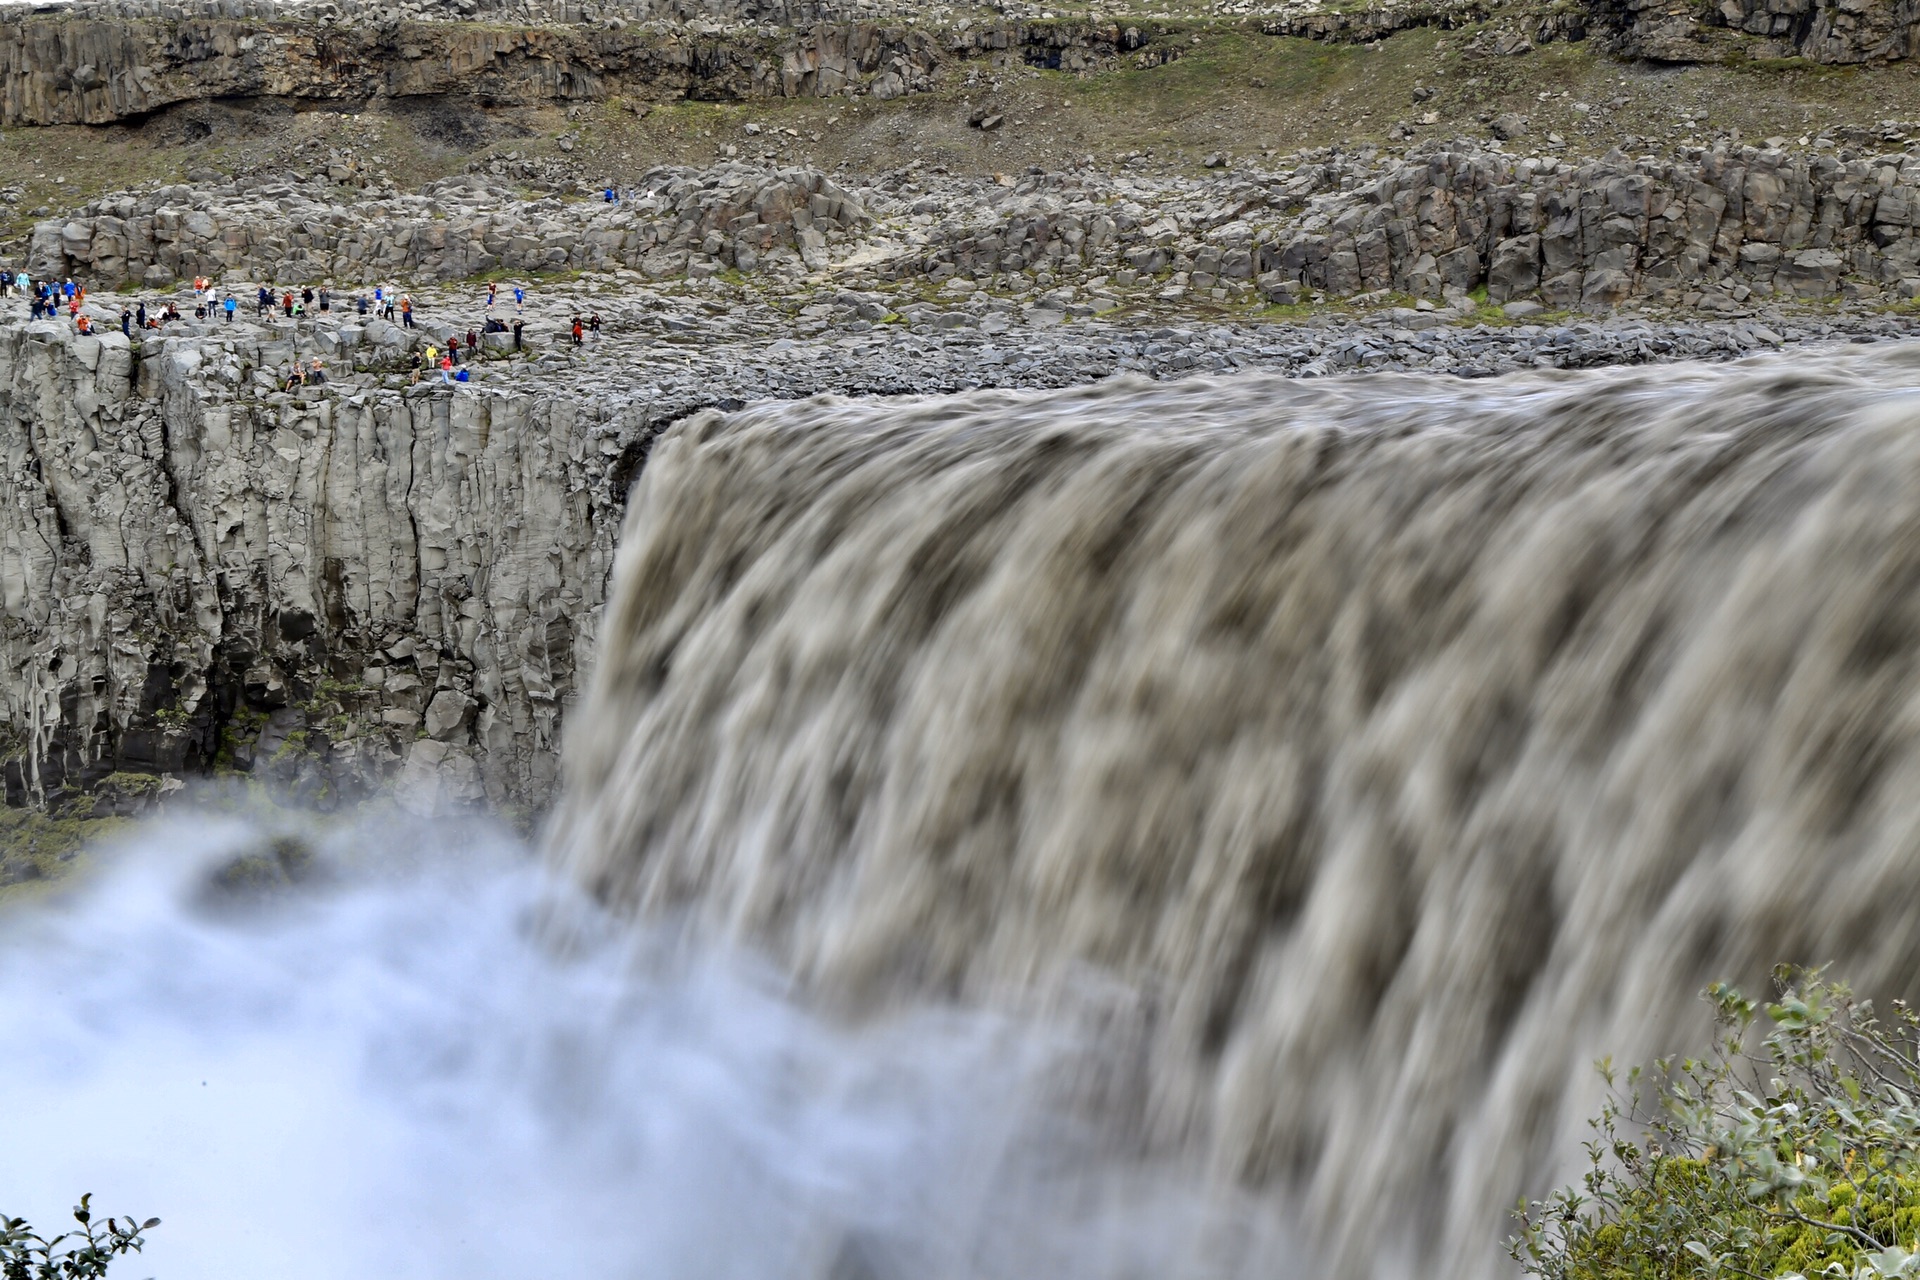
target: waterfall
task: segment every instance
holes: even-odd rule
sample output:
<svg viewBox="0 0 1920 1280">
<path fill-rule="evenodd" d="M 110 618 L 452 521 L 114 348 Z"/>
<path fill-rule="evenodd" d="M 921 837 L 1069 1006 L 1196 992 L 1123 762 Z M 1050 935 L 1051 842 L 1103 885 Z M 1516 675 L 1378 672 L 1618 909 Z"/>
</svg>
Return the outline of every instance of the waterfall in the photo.
<svg viewBox="0 0 1920 1280">
<path fill-rule="evenodd" d="M 684 420 L 659 439 L 632 496 L 595 673 L 565 748 L 567 789 L 551 839 L 557 861 L 611 908 L 766 955 L 819 1008 L 858 1027 L 931 1005 L 1093 1030 L 1050 1087 L 1119 1145 L 1223 1196 L 1250 1194 L 1297 1222 L 1338 1274 L 1497 1274 L 1507 1209 L 1573 1171 L 1604 1053 L 1628 1062 L 1702 1043 L 1701 986 L 1718 977 L 1760 986 L 1775 962 L 1834 963 L 1863 990 L 1913 990 L 1920 928 L 1920 350 L 1799 351 L 1720 367 L 1674 366 L 1463 381 L 1405 376 L 1306 381 L 1259 376 L 896 400 L 817 399 Z"/>
</svg>

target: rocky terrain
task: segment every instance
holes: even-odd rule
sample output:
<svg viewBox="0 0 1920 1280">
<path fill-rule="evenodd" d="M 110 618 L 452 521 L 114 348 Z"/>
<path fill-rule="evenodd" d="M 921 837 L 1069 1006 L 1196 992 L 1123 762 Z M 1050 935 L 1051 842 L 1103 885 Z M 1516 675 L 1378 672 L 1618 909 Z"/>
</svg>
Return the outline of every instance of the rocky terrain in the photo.
<svg viewBox="0 0 1920 1280">
<path fill-rule="evenodd" d="M 690 415 L 778 396 L 900 394 L 1278 369 L 1309 377 L 1410 369 L 1455 376 L 1752 353 L 1906 337 L 1920 289 L 1920 92 L 1906 71 L 1914 19 L 1890 3 L 1708 6 L 1240 3 L 1100 12 L 1005 6 L 534 0 L 290 4 L 89 2 L 0 12 L 1 221 L 19 233 L 9 265 L 86 285 L 91 334 L 0 299 L 0 660 L 7 802 L 69 813 L 138 812 L 193 775 L 260 778 L 323 808 L 390 791 L 420 813 L 483 806 L 531 817 L 551 794 L 568 706 L 589 661 L 628 489 L 658 431 Z M 419 367 L 426 348 L 483 328 L 487 281 L 503 286 L 492 317 L 526 322 L 523 344 L 490 332 L 458 385 Z M 256 315 L 254 290 L 325 286 L 334 309 Z M 182 282 L 205 275 L 243 304 L 235 320 L 197 319 Z M 419 324 L 408 329 L 358 309 L 376 285 L 409 294 Z M 122 312 L 171 302 L 183 318 L 123 333 Z M 319 358 L 325 384 L 288 386 L 294 362 Z"/>
<path fill-rule="evenodd" d="M 1276 303 L 1386 291 L 1433 300 L 1481 289 L 1495 303 L 1532 299 L 1549 309 L 1651 298 L 1726 310 L 1756 295 L 1810 299 L 1920 296 L 1920 155 L 1843 148 L 1826 139 L 1810 152 L 1748 146 L 1691 150 L 1677 160 L 1610 155 L 1584 164 L 1464 146 L 1385 156 L 1371 149 L 1297 156 L 1289 168 L 1233 170 L 1208 179 L 1111 178 L 1060 173 L 983 179 L 914 167 L 850 189 L 817 171 L 730 165 L 707 171 L 655 169 L 613 203 L 592 195 L 524 201 L 500 181 L 446 181 L 416 196 L 379 195 L 352 204 L 325 202 L 282 182 L 173 187 L 98 201 L 34 229 L 28 266 L 34 275 L 162 285 L 199 275 L 338 284 L 628 268 L 652 279 L 736 271 L 792 282 L 827 273 L 855 285 L 875 281 L 1080 283 L 1095 309 L 1143 288 L 1171 300 L 1191 292 L 1214 302 L 1258 296 Z"/>
</svg>

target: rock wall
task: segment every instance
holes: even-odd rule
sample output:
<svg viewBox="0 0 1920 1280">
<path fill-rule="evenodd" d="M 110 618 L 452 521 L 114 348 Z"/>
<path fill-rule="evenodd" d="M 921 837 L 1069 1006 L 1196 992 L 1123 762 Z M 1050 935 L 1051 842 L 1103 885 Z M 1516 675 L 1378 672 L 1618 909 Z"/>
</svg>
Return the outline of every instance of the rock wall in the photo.
<svg viewBox="0 0 1920 1280">
<path fill-rule="evenodd" d="M 1920 156 L 1719 147 L 1676 160 L 1612 158 L 1582 165 L 1463 147 L 1408 156 L 1324 153 L 1284 173 L 1229 174 L 1199 183 L 1152 185 L 1092 175 L 1035 178 L 1010 190 L 988 180 L 946 176 L 914 196 L 840 187 L 813 170 L 760 170 L 744 165 L 654 171 L 634 201 L 519 202 L 478 178 L 422 196 L 348 208 L 328 205 L 281 186 L 258 190 L 174 188 L 93 203 L 71 219 L 41 223 L 34 234 L 33 270 L 114 284 L 127 279 L 156 283 L 202 274 L 231 279 L 454 279 L 493 269 L 634 268 L 656 277 L 723 270 L 980 277 L 1069 266 L 1169 278 L 1178 286 L 1254 285 L 1285 302 L 1315 291 L 1342 297 L 1385 289 L 1432 299 L 1484 287 L 1495 302 L 1534 298 L 1553 308 L 1604 307 L 1646 297 L 1711 307 L 1767 297 L 1920 296 Z"/>
<path fill-rule="evenodd" d="M 1802 58 L 1829 66 L 1904 59 L 1920 56 L 1920 5 L 1911 0 L 1698 0 L 1682 6 L 1646 0 L 1588 0 L 1596 25 L 1610 32 L 1613 49 L 1623 56 L 1675 63 L 1711 62 L 1755 58 Z"/>
<path fill-rule="evenodd" d="M 591 642 L 621 503 L 622 450 L 645 435 L 644 412 L 524 395 L 452 395 L 422 387 L 337 397 L 323 387 L 279 394 L 265 371 L 293 358 L 289 342 L 214 334 L 150 339 L 139 352 L 118 332 L 78 337 L 63 323 L 0 324 L 0 620 L 0 721 L 14 734 L 5 779 L 10 803 L 53 797 L 118 770 L 253 769 L 321 803 L 394 782 L 422 810 L 484 800 L 508 806 L 541 796 L 554 777 L 559 720 Z"/>
<path fill-rule="evenodd" d="M 416 21 L 389 10 L 365 21 L 334 22 L 240 19 L 90 18 L 32 13 L 0 15 L 0 125 L 97 124 L 137 117 L 181 103 L 222 98 L 279 97 L 311 102 L 358 103 L 384 98 L 454 95 L 489 105 L 598 101 L 623 93 L 648 98 L 744 99 L 869 93 L 884 98 L 928 89 L 954 63 L 993 58 L 1085 70 L 1106 64 L 1154 38 L 1140 28 L 1085 22 L 993 23 L 933 31 L 871 22 L 823 23 L 808 28 L 707 32 L 678 24 L 538 26 Z"/>
<path fill-rule="evenodd" d="M 1307 203 L 1303 224 L 1288 239 L 1269 243 L 1261 259 L 1279 274 L 1334 293 L 1387 287 L 1423 295 L 1484 285 L 1495 301 L 1536 295 L 1551 307 L 1605 306 L 1644 296 L 1697 303 L 1708 297 L 1829 298 L 1851 283 L 1858 292 L 1891 287 L 1904 297 L 1920 293 L 1920 156 L 1862 157 L 1745 147 L 1697 152 L 1689 161 L 1614 159 L 1576 167 L 1486 153 L 1444 152 L 1388 168 L 1375 182 Z"/>
<path fill-rule="evenodd" d="M 69 218 L 39 223 L 32 239 L 29 268 L 41 276 L 77 275 L 110 288 L 133 282 L 155 285 L 202 275 L 253 280 L 365 282 L 457 279 L 498 269 L 528 272 L 632 266 L 659 275 L 684 271 L 694 253 L 750 269 L 763 257 L 782 256 L 794 265 L 825 265 L 828 240 L 872 224 L 859 200 L 814 169 L 765 170 L 730 165 L 714 172 L 660 171 L 642 198 L 614 206 L 551 199 L 529 202 L 486 180 L 442 182 L 426 194 L 338 205 L 285 183 L 211 189 L 179 186 L 97 200 Z"/>
</svg>

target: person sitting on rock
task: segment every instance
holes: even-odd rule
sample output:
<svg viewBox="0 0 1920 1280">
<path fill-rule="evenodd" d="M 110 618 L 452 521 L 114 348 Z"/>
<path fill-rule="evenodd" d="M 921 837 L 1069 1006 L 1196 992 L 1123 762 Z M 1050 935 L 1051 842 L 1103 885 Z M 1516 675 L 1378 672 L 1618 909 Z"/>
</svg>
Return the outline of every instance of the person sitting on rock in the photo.
<svg viewBox="0 0 1920 1280">
<path fill-rule="evenodd" d="M 455 381 L 461 383 L 465 383 L 470 381 L 470 374 L 468 368 L 461 368 L 454 376 Z"/>
<path fill-rule="evenodd" d="M 292 368 L 283 385 L 283 391 L 291 391 L 303 385 L 306 378 L 306 369 L 304 362 L 296 361 Z"/>
<path fill-rule="evenodd" d="M 88 334 L 90 330 L 90 318 L 83 313 L 76 313 L 74 319 L 76 330 L 79 334 L 84 335 Z"/>
<path fill-rule="evenodd" d="M 605 203 L 612 204 L 617 202 L 617 195 L 615 187 L 610 185 L 605 188 L 604 197 Z"/>
</svg>

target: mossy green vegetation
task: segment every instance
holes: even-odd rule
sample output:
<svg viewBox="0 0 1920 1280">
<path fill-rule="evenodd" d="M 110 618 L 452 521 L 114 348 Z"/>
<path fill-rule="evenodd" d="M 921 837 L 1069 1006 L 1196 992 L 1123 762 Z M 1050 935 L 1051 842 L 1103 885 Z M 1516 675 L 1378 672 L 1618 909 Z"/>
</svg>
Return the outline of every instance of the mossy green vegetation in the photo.
<svg viewBox="0 0 1920 1280">
<path fill-rule="evenodd" d="M 1603 1064 L 1612 1095 L 1593 1125 L 1589 1170 L 1578 1189 L 1565 1188 L 1518 1211 L 1523 1229 L 1509 1246 L 1527 1273 L 1549 1280 L 1715 1280 L 1733 1275 L 1768 1280 L 1824 1276 L 1860 1280 L 1920 1276 L 1920 1048 L 1920 1016 L 1897 1002 L 1890 1022 L 1880 1022 L 1870 1004 L 1815 971 L 1779 971 L 1779 1000 L 1761 1007 L 1726 985 L 1709 988 L 1719 1028 L 1713 1054 L 1703 1060 L 1664 1060 L 1619 1079 Z M 1760 1014 L 1773 1030 L 1753 1045 Z"/>
<path fill-rule="evenodd" d="M 74 808 L 57 812 L 0 806 L 0 906 L 14 898 L 32 894 L 65 877 L 84 865 L 86 847 L 123 830 L 129 819 L 92 816 L 91 804 L 84 812 Z"/>
</svg>

